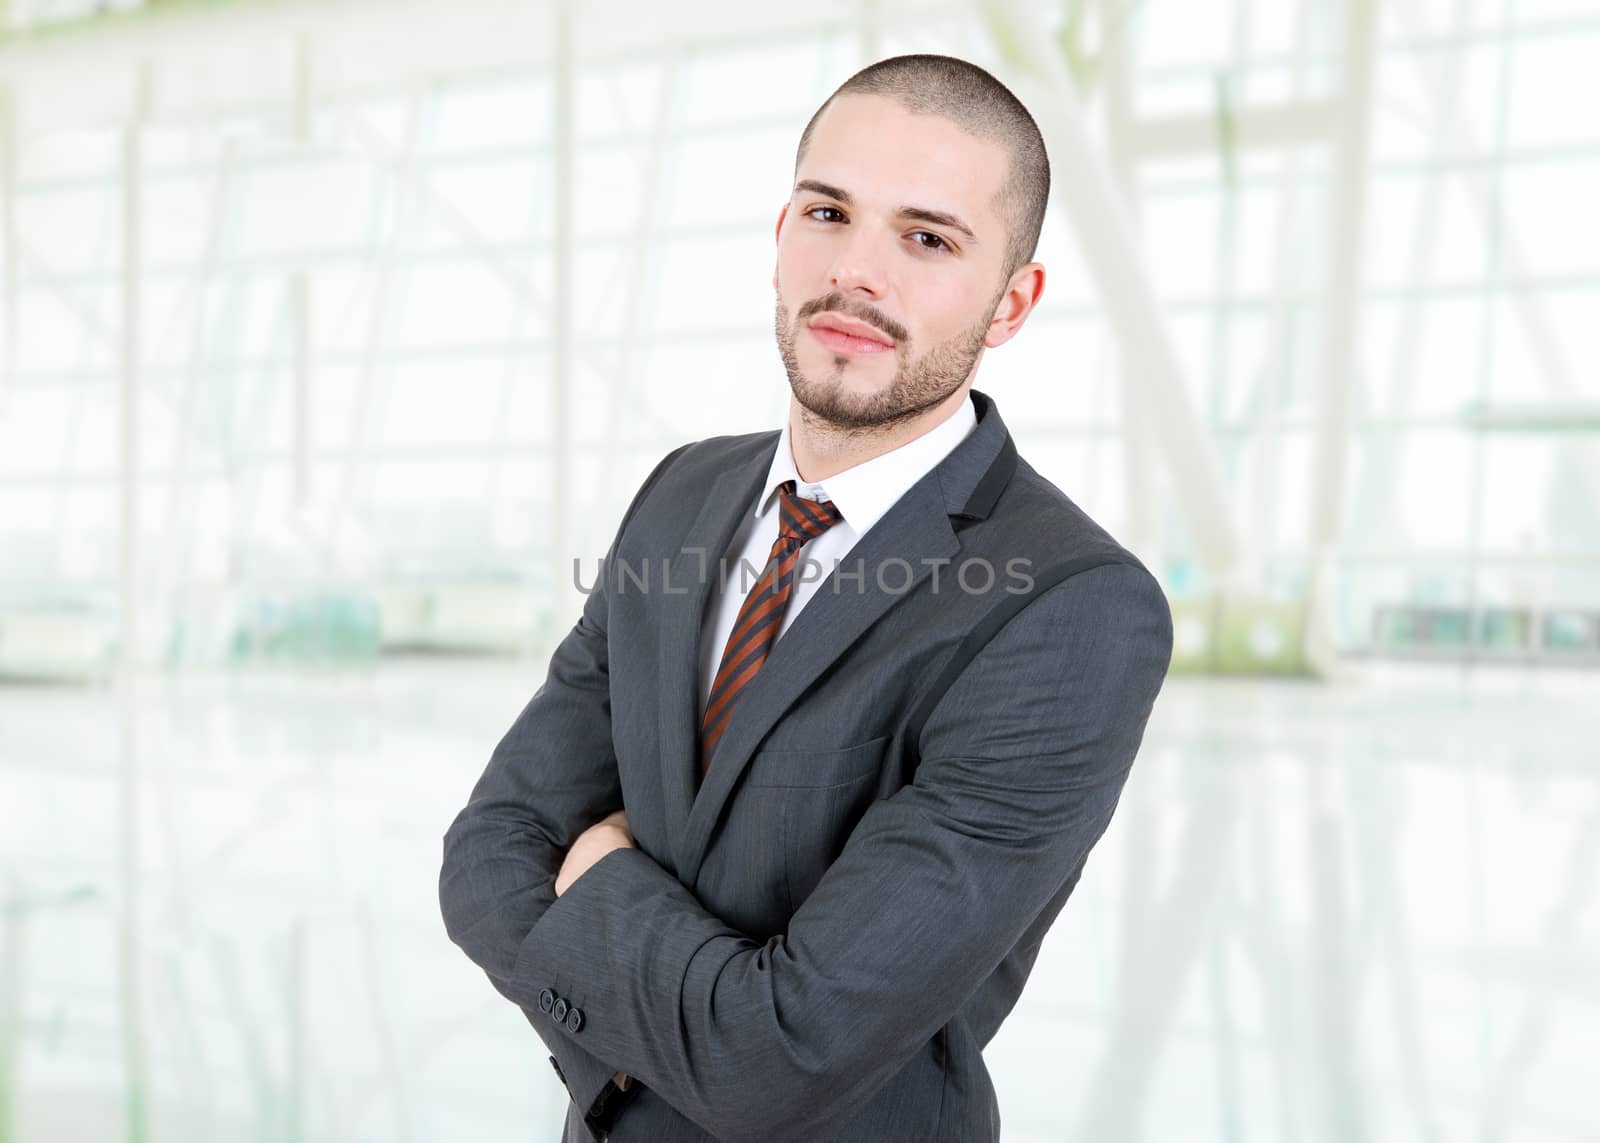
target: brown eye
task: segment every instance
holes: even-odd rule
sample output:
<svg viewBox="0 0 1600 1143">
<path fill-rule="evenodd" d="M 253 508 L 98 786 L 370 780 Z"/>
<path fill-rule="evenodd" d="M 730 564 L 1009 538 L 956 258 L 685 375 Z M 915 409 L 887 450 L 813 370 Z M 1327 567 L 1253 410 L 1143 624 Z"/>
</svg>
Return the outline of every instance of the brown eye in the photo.
<svg viewBox="0 0 1600 1143">
<path fill-rule="evenodd" d="M 919 239 L 919 244 L 925 249 L 932 251 L 949 249 L 949 245 L 941 236 L 923 231 L 915 232 L 915 236 Z M 930 239 L 937 245 L 930 245 L 920 240 L 925 238 Z"/>
<path fill-rule="evenodd" d="M 836 208 L 831 206 L 820 206 L 812 208 L 805 212 L 807 216 L 815 218 L 818 211 L 829 211 L 843 219 L 842 212 Z M 832 219 L 818 218 L 817 221 L 835 221 Z"/>
</svg>

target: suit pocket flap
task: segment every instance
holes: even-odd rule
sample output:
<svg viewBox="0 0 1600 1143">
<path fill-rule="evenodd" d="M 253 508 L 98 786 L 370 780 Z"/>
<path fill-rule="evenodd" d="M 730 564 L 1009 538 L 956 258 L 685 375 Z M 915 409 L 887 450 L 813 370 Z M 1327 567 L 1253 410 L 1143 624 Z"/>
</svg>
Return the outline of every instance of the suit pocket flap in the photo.
<svg viewBox="0 0 1600 1143">
<path fill-rule="evenodd" d="M 767 788 L 819 788 L 849 783 L 876 774 L 892 736 L 884 735 L 855 745 L 825 750 L 791 749 L 769 749 L 756 752 L 744 777 L 745 785 Z"/>
</svg>

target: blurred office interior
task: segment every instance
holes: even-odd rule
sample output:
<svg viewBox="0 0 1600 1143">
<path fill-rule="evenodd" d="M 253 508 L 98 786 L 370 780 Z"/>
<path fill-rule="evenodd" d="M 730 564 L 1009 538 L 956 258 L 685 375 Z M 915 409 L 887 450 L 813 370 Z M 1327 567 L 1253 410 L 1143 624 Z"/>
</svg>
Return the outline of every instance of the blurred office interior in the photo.
<svg viewBox="0 0 1600 1143">
<path fill-rule="evenodd" d="M 983 361 L 976 386 L 996 399 L 1023 455 L 1159 574 L 1175 613 L 1175 660 L 1120 806 L 1005 1027 L 987 1049 L 1008 1141 L 1540 1142 L 1600 1139 L 1600 455 L 1600 4 L 1593 0 L 827 0 L 797 5 L 709 2 L 0 0 L 0 1143 L 486 1143 L 557 1138 L 566 1094 L 528 1023 L 445 938 L 435 895 L 441 835 L 580 610 L 582 593 L 637 484 L 667 450 L 694 438 L 778 428 L 789 398 L 772 331 L 773 228 L 804 122 L 835 85 L 873 58 L 916 50 L 962 55 L 1009 83 L 1040 120 L 1054 167 L 1044 298 L 1019 337 Z"/>
</svg>

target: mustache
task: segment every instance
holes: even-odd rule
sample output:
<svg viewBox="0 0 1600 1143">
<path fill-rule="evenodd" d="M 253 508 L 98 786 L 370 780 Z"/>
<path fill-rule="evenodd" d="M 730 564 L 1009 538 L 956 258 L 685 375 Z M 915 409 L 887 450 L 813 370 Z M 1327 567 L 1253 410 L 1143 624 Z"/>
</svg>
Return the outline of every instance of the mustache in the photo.
<svg viewBox="0 0 1600 1143">
<path fill-rule="evenodd" d="M 796 315 L 796 322 L 804 322 L 810 317 L 823 312 L 838 312 L 874 326 L 886 334 L 898 344 L 903 345 L 909 338 L 906 328 L 875 307 L 847 299 L 842 293 L 836 291 L 825 296 L 808 301 L 800 306 Z"/>
</svg>

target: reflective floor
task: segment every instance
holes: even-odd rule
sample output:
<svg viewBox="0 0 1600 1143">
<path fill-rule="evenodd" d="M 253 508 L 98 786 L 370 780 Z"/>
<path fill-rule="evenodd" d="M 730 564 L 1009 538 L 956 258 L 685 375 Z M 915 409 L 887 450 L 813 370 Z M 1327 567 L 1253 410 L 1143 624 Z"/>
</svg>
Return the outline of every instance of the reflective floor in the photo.
<svg viewBox="0 0 1600 1143">
<path fill-rule="evenodd" d="M 1593 673 L 1387 666 L 1340 684 L 1169 679 L 1116 817 L 1048 940 L 1016 1011 L 988 1050 L 1008 1142 L 1600 1140 L 1600 677 Z M 142 684 L 128 702 L 106 689 L 0 687 L 0 1141 L 97 1141 L 541 1141 L 558 1139 L 564 1094 L 532 1029 L 445 937 L 434 896 L 442 833 L 505 728 L 543 677 L 543 665 L 429 660 L 387 663 L 369 675 L 277 673 Z"/>
</svg>

